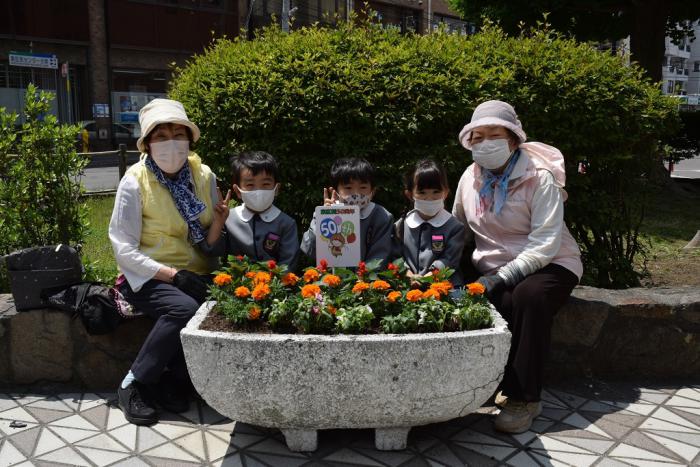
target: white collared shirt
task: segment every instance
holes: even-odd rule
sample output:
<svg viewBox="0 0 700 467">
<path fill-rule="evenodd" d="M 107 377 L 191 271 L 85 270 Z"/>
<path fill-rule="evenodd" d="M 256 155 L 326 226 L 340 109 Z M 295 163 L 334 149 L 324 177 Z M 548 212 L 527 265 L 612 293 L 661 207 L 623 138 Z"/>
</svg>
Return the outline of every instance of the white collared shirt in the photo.
<svg viewBox="0 0 700 467">
<path fill-rule="evenodd" d="M 440 212 L 431 218 L 427 220 L 423 219 L 419 214 L 418 210 L 414 209 L 407 214 L 405 221 L 409 228 L 414 228 L 418 227 L 422 224 L 427 222 L 434 227 L 439 227 L 445 224 L 452 216 L 448 211 L 443 208 Z"/>
<path fill-rule="evenodd" d="M 249 222 L 253 218 L 255 214 L 259 214 L 259 217 L 265 222 L 271 222 L 277 218 L 282 211 L 273 204 L 267 210 L 260 213 L 257 213 L 250 210 L 243 204 L 231 209 L 234 214 L 244 221 Z"/>
</svg>

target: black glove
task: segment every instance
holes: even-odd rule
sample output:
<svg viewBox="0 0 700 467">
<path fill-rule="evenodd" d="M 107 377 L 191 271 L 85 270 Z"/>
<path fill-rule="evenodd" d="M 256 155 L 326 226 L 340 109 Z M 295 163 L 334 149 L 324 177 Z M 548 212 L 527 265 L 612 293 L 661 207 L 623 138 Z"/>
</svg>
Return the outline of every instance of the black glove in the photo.
<svg viewBox="0 0 700 467">
<path fill-rule="evenodd" d="M 505 283 L 502 277 L 497 274 L 491 274 L 493 275 L 482 276 L 478 278 L 476 282 L 479 283 L 485 287 L 487 295 L 491 295 L 500 291 L 505 287 Z"/>
<path fill-rule="evenodd" d="M 200 304 L 204 302 L 208 294 L 208 289 L 207 285 L 201 277 L 192 271 L 184 270 L 180 270 L 173 276 L 173 285 L 194 299 Z"/>
</svg>

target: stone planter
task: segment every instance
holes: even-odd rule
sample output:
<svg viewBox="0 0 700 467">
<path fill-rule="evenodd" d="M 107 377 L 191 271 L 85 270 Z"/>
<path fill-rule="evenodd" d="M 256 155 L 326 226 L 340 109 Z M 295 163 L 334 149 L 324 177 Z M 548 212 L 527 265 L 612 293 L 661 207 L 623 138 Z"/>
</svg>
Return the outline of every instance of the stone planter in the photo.
<svg viewBox="0 0 700 467">
<path fill-rule="evenodd" d="M 394 335 L 309 335 L 206 332 L 198 328 L 215 303 L 209 302 L 204 304 L 182 332 L 181 337 L 188 368 L 195 388 L 211 407 L 234 420 L 282 430 L 290 449 L 294 451 L 311 451 L 317 449 L 317 430 L 337 428 L 374 428 L 376 449 L 393 450 L 405 448 L 410 427 L 462 417 L 477 409 L 492 395 L 501 379 L 510 346 L 510 334 L 504 320 L 493 310 L 495 328 L 465 332 Z"/>
</svg>

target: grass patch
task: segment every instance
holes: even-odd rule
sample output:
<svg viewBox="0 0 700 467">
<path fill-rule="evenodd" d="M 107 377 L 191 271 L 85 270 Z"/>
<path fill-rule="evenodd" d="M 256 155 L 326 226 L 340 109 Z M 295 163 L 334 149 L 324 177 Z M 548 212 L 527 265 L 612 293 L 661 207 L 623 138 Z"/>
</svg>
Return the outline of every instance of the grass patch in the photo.
<svg viewBox="0 0 700 467">
<path fill-rule="evenodd" d="M 111 244 L 108 235 L 108 229 L 115 198 L 114 196 L 87 197 L 89 229 L 83 248 L 83 261 L 86 266 L 88 279 L 113 284 L 118 272 Z"/>
</svg>

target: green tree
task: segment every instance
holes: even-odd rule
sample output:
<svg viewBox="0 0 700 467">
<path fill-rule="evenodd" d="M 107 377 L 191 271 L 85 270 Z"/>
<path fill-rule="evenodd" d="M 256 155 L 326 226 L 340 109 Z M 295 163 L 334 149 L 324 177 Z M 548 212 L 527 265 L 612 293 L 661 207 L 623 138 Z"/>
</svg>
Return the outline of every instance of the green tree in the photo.
<svg viewBox="0 0 700 467">
<path fill-rule="evenodd" d="M 677 42 L 685 35 L 692 35 L 692 22 L 700 18 L 700 2 L 682 0 L 489 0 L 449 0 L 450 4 L 468 20 L 480 25 L 486 17 L 498 21 L 502 28 L 509 33 L 518 34 L 522 22 L 532 26 L 543 19 L 543 13 L 547 13 L 546 21 L 559 31 L 571 32 L 580 40 L 617 40 L 630 36 L 630 43 L 632 59 L 638 62 L 652 80 L 658 82 L 662 76 L 662 64 L 665 48 L 664 38 L 668 35 Z"/>
</svg>

